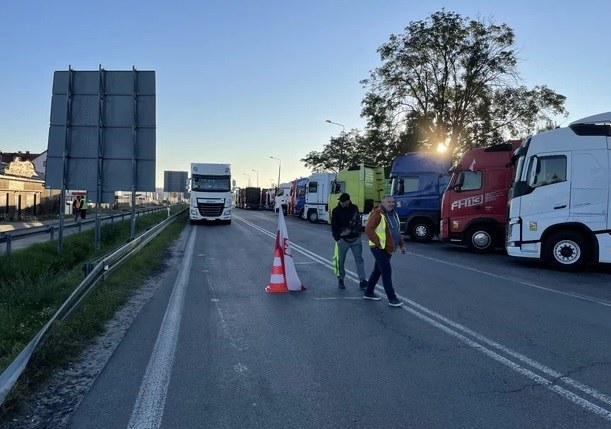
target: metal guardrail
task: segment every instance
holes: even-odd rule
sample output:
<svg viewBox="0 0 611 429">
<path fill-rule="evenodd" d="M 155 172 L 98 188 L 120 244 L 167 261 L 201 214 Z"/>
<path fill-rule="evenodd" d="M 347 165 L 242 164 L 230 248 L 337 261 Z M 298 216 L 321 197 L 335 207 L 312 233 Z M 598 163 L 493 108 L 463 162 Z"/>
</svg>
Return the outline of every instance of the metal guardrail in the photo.
<svg viewBox="0 0 611 429">
<path fill-rule="evenodd" d="M 0 244 L 6 243 L 6 254 L 10 254 L 13 241 L 32 236 L 49 234 L 49 241 L 55 241 L 55 234 L 59 229 L 59 224 L 53 224 L 39 227 L 17 229 L 9 232 L 0 233 Z M 95 224 L 96 220 L 94 216 L 91 219 L 68 224 L 64 223 L 64 230 L 77 229 L 80 234 L 84 225 Z M 116 219 L 124 220 L 131 215 L 131 212 L 121 212 L 123 213 L 113 214 L 105 216 L 100 216 L 100 222 L 108 221 L 112 222 Z M 143 210 L 139 210 L 135 212 L 137 216 L 158 211 L 167 210 L 167 206 L 162 207 L 147 208 Z"/>
<path fill-rule="evenodd" d="M 105 256 L 96 264 L 52 317 L 25 347 L 15 359 L 0 376 L 0 406 L 4 401 L 6 397 L 26 367 L 36 349 L 40 346 L 50 330 L 54 322 L 65 319 L 80 305 L 83 300 L 93 289 L 96 284 L 131 256 L 136 253 L 160 233 L 181 214 L 188 209 L 184 209 L 161 222 L 123 246 Z"/>
</svg>

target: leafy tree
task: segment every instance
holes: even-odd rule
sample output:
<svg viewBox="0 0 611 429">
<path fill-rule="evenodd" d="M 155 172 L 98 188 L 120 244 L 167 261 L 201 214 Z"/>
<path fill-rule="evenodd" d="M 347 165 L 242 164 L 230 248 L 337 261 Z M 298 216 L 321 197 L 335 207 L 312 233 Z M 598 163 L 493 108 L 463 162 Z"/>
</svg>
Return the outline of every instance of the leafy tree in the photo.
<svg viewBox="0 0 611 429">
<path fill-rule="evenodd" d="M 449 150 L 458 153 L 467 148 L 482 146 L 513 136 L 524 136 L 550 126 L 553 115 L 567 115 L 564 105 L 565 97 L 542 85 L 531 89 L 519 84 L 518 63 L 514 31 L 505 24 L 497 24 L 465 18 L 456 13 L 442 9 L 423 21 L 410 22 L 402 35 L 394 35 L 377 50 L 383 64 L 372 72 L 369 79 L 361 81 L 367 92 L 362 102 L 362 116 L 367 118 L 367 134 L 371 145 L 377 153 L 377 158 L 385 158 L 414 149 L 435 149 L 439 143 L 445 144 Z"/>
<path fill-rule="evenodd" d="M 310 168 L 314 171 L 329 171 L 338 172 L 340 164 L 340 155 L 342 160 L 341 165 L 345 167 L 352 164 L 361 162 L 362 158 L 359 153 L 359 148 L 364 145 L 358 140 L 362 139 L 357 130 L 352 130 L 343 137 L 332 137 L 327 145 L 324 146 L 323 150 L 319 152 L 312 151 L 299 161 L 304 162 L 305 166 Z"/>
</svg>

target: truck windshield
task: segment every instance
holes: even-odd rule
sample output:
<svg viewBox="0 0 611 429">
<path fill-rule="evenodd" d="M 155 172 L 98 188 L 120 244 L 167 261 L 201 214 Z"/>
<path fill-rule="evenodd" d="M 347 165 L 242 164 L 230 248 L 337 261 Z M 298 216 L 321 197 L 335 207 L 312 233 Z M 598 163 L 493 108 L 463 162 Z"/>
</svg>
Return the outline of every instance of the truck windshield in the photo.
<svg viewBox="0 0 611 429">
<path fill-rule="evenodd" d="M 192 180 L 191 186 L 191 190 L 197 192 L 229 192 L 231 189 L 230 176 L 215 176 L 197 175 L 193 175 Z"/>
</svg>

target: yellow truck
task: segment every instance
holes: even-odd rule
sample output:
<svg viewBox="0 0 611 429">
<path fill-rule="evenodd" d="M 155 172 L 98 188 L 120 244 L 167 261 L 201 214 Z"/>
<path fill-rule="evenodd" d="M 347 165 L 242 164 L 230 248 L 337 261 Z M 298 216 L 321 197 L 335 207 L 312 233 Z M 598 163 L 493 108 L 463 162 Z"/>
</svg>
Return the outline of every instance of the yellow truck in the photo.
<svg viewBox="0 0 611 429">
<path fill-rule="evenodd" d="M 358 207 L 363 219 L 363 224 L 367 222 L 368 215 L 375 206 L 379 205 L 383 196 L 390 193 L 389 167 L 377 167 L 361 163 L 361 164 L 351 166 L 339 172 L 335 180 L 332 184 L 332 190 L 328 200 L 329 213 L 328 223 L 331 223 L 331 212 L 333 208 L 337 206 L 339 196 L 345 192 L 350 195 L 352 203 Z"/>
</svg>

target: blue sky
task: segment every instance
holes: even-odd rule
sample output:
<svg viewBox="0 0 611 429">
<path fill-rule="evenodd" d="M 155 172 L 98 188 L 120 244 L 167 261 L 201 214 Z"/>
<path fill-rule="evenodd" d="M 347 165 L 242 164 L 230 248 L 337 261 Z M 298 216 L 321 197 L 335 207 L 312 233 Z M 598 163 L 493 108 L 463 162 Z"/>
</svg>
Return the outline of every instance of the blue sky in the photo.
<svg viewBox="0 0 611 429">
<path fill-rule="evenodd" d="M 341 128 L 324 122 L 328 119 L 345 125 L 347 129 L 364 127 L 360 104 L 364 91 L 358 81 L 369 76 L 369 71 L 381 64 L 375 50 L 393 34 L 402 33 L 408 22 L 424 19 L 443 7 L 471 18 L 490 18 L 515 29 L 521 62 L 519 66 L 524 85 L 545 84 L 567 97 L 569 117 L 565 124 L 580 117 L 611 110 L 611 86 L 606 78 L 611 71 L 609 51 L 611 2 L 588 0 L 579 2 L 516 0 L 509 2 L 477 1 L 314 0 L 308 1 L 179 1 L 175 2 L 112 0 L 103 2 L 22 0 L 4 2 L 0 19 L 0 151 L 44 151 L 47 146 L 52 78 L 54 70 L 97 70 L 99 64 L 107 70 L 155 70 L 157 79 L 157 185 L 162 186 L 164 170 L 188 171 L 190 162 L 230 162 L 238 185 L 246 185 L 249 176 L 254 187 L 258 175 L 261 188 L 276 182 L 278 163 L 270 155 L 282 159 L 282 182 L 310 174 L 300 161 L 311 150 L 321 150 L 331 136 L 340 134 Z"/>
</svg>

